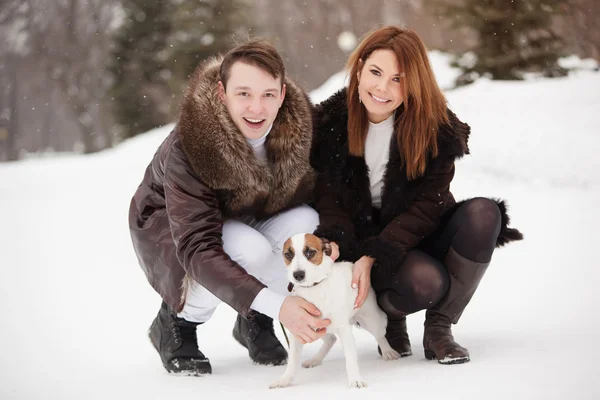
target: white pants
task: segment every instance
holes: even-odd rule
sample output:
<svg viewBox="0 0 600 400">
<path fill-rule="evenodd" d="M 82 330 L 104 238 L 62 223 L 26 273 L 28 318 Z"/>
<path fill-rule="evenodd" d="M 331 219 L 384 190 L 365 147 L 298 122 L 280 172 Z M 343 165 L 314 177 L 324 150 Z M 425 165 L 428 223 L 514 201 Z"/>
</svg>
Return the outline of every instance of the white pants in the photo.
<svg viewBox="0 0 600 400">
<path fill-rule="evenodd" d="M 234 261 L 272 290 L 282 294 L 287 295 L 288 280 L 282 254 L 283 245 L 288 238 L 297 233 L 307 232 L 311 233 L 315 230 L 319 223 L 318 213 L 309 206 L 302 205 L 293 209 L 278 214 L 268 220 L 258 221 L 251 217 L 226 220 L 223 225 L 223 244 L 224 250 L 230 257 Z M 209 320 L 218 306 L 222 301 L 215 296 L 200 284 L 194 281 L 188 289 L 184 308 L 178 316 L 192 322 L 205 322 Z"/>
</svg>

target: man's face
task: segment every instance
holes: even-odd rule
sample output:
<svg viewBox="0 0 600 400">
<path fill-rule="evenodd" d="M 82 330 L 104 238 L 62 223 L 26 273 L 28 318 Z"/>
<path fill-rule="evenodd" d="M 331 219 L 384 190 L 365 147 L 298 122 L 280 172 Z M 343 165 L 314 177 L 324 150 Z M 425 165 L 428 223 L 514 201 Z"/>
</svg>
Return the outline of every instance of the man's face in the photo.
<svg viewBox="0 0 600 400">
<path fill-rule="evenodd" d="M 267 72 L 255 66 L 238 61 L 232 65 L 226 87 L 226 91 L 221 81 L 218 86 L 220 99 L 224 102 L 233 121 L 243 135 L 249 139 L 256 139 L 262 137 L 270 125 L 274 122 L 285 96 L 285 85 L 281 84 L 281 78 L 274 78 Z"/>
</svg>

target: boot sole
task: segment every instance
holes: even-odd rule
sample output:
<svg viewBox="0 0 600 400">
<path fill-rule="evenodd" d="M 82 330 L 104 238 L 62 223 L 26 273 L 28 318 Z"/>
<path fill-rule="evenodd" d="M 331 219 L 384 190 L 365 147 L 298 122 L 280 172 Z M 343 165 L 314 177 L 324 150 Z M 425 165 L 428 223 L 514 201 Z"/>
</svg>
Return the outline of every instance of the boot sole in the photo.
<svg viewBox="0 0 600 400">
<path fill-rule="evenodd" d="M 450 365 L 461 364 L 466 363 L 470 361 L 470 357 L 464 357 L 447 359 L 439 360 L 436 356 L 434 352 L 430 350 L 425 350 L 424 353 L 426 359 L 429 360 L 434 360 L 438 359 L 438 363 L 444 365 Z"/>
</svg>

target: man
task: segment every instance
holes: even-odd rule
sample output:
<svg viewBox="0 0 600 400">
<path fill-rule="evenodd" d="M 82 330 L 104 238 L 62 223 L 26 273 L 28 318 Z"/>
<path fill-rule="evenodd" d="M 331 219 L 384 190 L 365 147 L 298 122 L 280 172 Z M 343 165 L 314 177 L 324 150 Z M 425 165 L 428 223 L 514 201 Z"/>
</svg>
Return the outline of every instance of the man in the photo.
<svg viewBox="0 0 600 400">
<path fill-rule="evenodd" d="M 211 317 L 218 304 L 225 302 L 239 313 L 233 332 L 234 338 L 248 349 L 251 358 L 255 363 L 280 365 L 287 361 L 287 353 L 274 334 L 273 319 L 279 319 L 287 329 L 305 343 L 321 338 L 329 321 L 317 319 L 319 310 L 299 297 L 285 297 L 287 283 L 281 250 L 286 239 L 297 232 L 312 232 L 318 224 L 318 214 L 305 204 L 312 196 L 314 173 L 308 162 L 312 135 L 311 107 L 307 95 L 286 77 L 282 59 L 273 46 L 263 41 L 252 41 L 232 49 L 224 56 L 209 60 L 196 70 L 185 93 L 176 127 L 158 149 L 132 199 L 129 215 L 131 236 L 140 264 L 152 286 L 163 298 L 163 303 L 150 328 L 149 335 L 167 371 L 195 375 L 212 373 L 210 362 L 198 348 L 196 328 Z"/>
</svg>

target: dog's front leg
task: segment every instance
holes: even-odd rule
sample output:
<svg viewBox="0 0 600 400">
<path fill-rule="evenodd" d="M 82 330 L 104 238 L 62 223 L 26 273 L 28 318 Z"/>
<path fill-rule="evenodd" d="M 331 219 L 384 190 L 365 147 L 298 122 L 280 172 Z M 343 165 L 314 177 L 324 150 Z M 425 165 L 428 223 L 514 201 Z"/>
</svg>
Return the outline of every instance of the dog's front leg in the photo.
<svg viewBox="0 0 600 400">
<path fill-rule="evenodd" d="M 300 357 L 303 346 L 295 337 L 294 335 L 289 335 L 290 342 L 290 346 L 289 357 L 286 368 L 284 373 L 279 380 L 271 384 L 270 387 L 271 389 L 278 388 L 282 388 L 290 386 L 300 363 Z"/>
<path fill-rule="evenodd" d="M 338 336 L 344 349 L 344 353 L 348 378 L 350 387 L 359 388 L 365 387 L 368 385 L 361 379 L 358 363 L 358 356 L 355 341 L 352 330 L 352 326 L 348 325 L 349 326 L 339 329 Z"/>
</svg>

